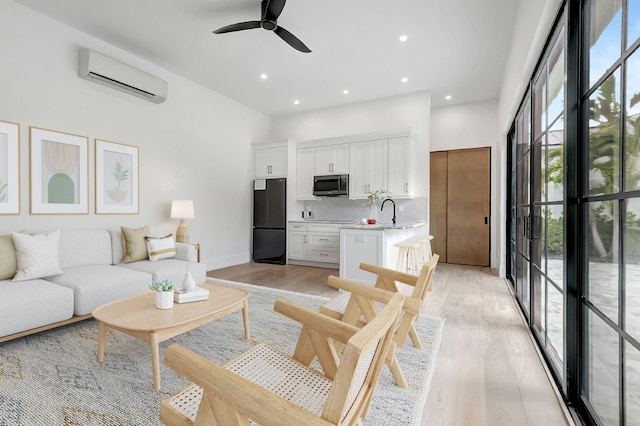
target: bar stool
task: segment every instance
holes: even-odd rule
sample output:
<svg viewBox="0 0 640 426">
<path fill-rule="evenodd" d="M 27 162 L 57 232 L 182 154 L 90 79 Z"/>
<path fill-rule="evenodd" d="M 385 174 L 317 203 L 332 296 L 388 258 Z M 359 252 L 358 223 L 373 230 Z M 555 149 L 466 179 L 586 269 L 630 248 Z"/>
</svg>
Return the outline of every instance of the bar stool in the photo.
<svg viewBox="0 0 640 426">
<path fill-rule="evenodd" d="M 399 249 L 397 265 L 396 270 L 414 275 L 419 275 L 420 252 L 422 245 L 420 242 L 409 239 L 394 243 L 393 245 Z"/>
<path fill-rule="evenodd" d="M 408 239 L 410 240 L 419 242 L 421 246 L 419 255 L 420 263 L 421 265 L 425 263 L 433 256 L 432 251 L 431 245 L 431 241 L 434 237 L 431 235 L 416 235 Z"/>
</svg>

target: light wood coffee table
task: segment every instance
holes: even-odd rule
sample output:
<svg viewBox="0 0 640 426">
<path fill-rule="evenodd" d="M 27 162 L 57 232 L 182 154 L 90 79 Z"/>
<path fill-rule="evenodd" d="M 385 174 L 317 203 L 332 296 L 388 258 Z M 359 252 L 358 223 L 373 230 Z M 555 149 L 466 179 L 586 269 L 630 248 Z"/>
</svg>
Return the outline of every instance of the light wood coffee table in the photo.
<svg viewBox="0 0 640 426">
<path fill-rule="evenodd" d="M 111 328 L 147 342 L 150 344 L 155 389 L 160 389 L 160 372 L 159 343 L 238 310 L 243 310 L 245 338 L 249 340 L 249 333 L 247 291 L 232 287 L 222 285 L 205 283 L 197 285 L 209 291 L 209 300 L 177 304 L 171 309 L 164 310 L 155 308 L 155 292 L 150 292 L 114 301 L 95 308 L 92 312 L 93 317 L 99 321 L 98 361 L 103 363 L 106 329 Z"/>
</svg>

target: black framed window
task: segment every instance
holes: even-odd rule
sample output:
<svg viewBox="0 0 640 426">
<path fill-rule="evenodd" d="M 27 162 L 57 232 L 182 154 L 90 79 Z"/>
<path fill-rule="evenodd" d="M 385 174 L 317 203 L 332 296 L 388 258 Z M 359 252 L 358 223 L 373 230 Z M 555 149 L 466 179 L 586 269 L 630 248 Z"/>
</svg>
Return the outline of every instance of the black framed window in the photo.
<svg viewBox="0 0 640 426">
<path fill-rule="evenodd" d="M 511 193 L 507 228 L 509 253 L 508 274 L 514 282 L 516 297 L 557 383 L 570 405 L 576 406 L 588 423 L 613 425 L 640 424 L 640 0 L 568 0 L 561 9 L 509 132 L 509 184 Z"/>
</svg>

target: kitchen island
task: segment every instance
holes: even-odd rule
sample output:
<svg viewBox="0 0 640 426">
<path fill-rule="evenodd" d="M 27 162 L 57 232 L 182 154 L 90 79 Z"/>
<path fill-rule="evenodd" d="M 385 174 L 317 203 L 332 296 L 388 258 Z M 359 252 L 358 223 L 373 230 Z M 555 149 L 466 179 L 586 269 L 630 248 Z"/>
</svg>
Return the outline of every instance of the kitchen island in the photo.
<svg viewBox="0 0 640 426">
<path fill-rule="evenodd" d="M 364 262 L 392 269 L 396 269 L 398 253 L 398 248 L 394 247 L 395 243 L 419 234 L 427 234 L 424 221 L 413 221 L 411 222 L 400 222 L 396 224 L 386 223 L 372 225 L 358 224 L 345 224 L 340 227 L 340 262 L 339 273 L 340 277 L 371 285 L 375 285 L 376 275 L 359 269 L 360 262 Z"/>
</svg>

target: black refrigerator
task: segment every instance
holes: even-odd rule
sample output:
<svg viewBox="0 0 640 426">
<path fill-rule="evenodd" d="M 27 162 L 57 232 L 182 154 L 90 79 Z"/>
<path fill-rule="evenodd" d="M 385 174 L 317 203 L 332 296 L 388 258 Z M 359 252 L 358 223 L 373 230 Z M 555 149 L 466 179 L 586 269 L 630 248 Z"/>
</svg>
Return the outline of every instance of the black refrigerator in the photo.
<svg viewBox="0 0 640 426">
<path fill-rule="evenodd" d="M 258 179 L 254 180 L 253 219 L 253 261 L 267 263 L 286 264 L 286 178 L 280 179 Z"/>
</svg>

